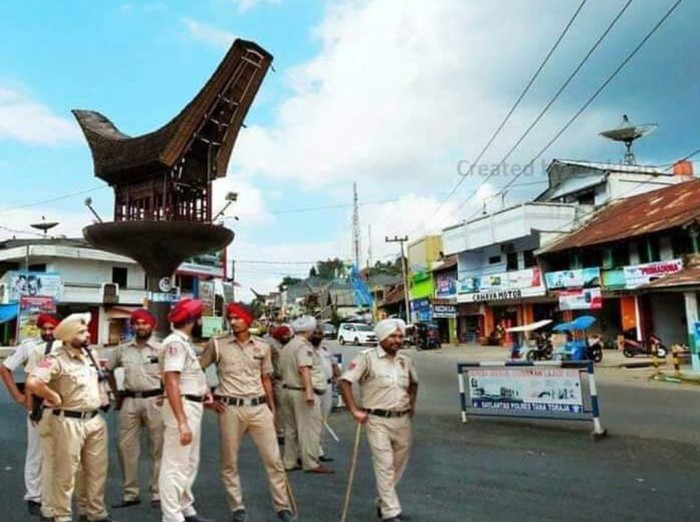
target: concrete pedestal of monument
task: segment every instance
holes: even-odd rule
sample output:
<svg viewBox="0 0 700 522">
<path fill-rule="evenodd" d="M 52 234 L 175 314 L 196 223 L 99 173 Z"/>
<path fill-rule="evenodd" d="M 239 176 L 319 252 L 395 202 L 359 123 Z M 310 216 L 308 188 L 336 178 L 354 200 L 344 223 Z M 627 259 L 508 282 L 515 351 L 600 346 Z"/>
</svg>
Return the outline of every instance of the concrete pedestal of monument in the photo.
<svg viewBox="0 0 700 522">
<path fill-rule="evenodd" d="M 170 330 L 167 318 L 171 303 L 169 289 L 170 279 L 182 262 L 189 257 L 221 250 L 231 243 L 235 234 L 230 230 L 221 226 L 198 222 L 178 221 L 118 221 L 96 224 L 86 227 L 83 231 L 84 238 L 97 248 L 131 258 L 141 265 L 147 276 L 148 310 L 155 315 L 158 321 L 156 336 L 161 338 L 168 334 Z"/>
</svg>

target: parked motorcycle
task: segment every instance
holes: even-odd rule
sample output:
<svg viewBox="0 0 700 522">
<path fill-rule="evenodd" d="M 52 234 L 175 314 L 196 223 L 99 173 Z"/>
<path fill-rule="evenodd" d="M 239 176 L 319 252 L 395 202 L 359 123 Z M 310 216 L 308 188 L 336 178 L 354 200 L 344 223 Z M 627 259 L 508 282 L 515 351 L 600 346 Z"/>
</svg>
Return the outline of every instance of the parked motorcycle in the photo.
<svg viewBox="0 0 700 522">
<path fill-rule="evenodd" d="M 636 336 L 636 329 L 629 329 L 623 333 L 624 340 L 623 353 L 624 357 L 632 358 L 638 355 L 652 356 L 655 352 L 658 358 L 665 358 L 668 353 L 668 349 L 660 338 L 654 334 L 650 335 L 648 340 L 637 341 Z"/>
<path fill-rule="evenodd" d="M 553 356 L 553 348 L 550 336 L 545 332 L 537 332 L 534 336 L 535 345 L 527 353 L 527 358 L 529 361 L 542 360 L 551 360 Z"/>
</svg>

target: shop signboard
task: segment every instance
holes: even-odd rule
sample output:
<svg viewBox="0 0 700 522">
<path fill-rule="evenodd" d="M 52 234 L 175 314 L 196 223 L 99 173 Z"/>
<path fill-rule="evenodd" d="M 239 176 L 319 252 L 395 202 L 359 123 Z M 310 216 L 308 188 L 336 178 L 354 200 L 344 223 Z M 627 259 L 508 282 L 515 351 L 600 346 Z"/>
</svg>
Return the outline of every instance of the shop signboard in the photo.
<svg viewBox="0 0 700 522">
<path fill-rule="evenodd" d="M 452 273 L 453 274 L 438 274 L 436 277 L 436 297 L 443 298 L 451 298 L 456 296 L 457 292 L 457 281 L 456 274 Z"/>
<path fill-rule="evenodd" d="M 225 282 L 222 286 L 223 286 L 223 290 L 224 298 L 225 303 L 230 303 L 235 301 L 235 297 L 234 284 Z"/>
<path fill-rule="evenodd" d="M 561 310 L 593 310 L 602 308 L 602 296 L 600 288 L 590 288 L 588 289 L 579 289 L 565 290 L 558 293 L 559 301 L 559 306 Z"/>
<path fill-rule="evenodd" d="M 600 286 L 600 267 L 589 268 L 549 272 L 545 274 L 546 287 L 550 290 L 564 289 L 571 288 L 586 288 Z"/>
<path fill-rule="evenodd" d="M 223 319 L 221 317 L 211 316 L 202 316 L 202 338 L 210 338 L 223 333 L 224 329 Z"/>
<path fill-rule="evenodd" d="M 222 279 L 226 274 L 225 268 L 226 264 L 226 251 L 224 250 L 212 252 L 205 254 L 194 256 L 185 260 L 179 267 L 177 271 L 196 275 L 217 277 Z"/>
<path fill-rule="evenodd" d="M 214 282 L 203 281 L 199 283 L 198 295 L 199 299 L 203 301 L 203 316 L 213 316 L 215 308 L 215 295 Z"/>
<path fill-rule="evenodd" d="M 49 296 L 22 296 L 19 301 L 20 307 L 18 325 L 18 341 L 21 342 L 30 338 L 37 338 L 41 335 L 36 325 L 36 321 L 39 315 L 43 313 L 56 313 L 56 307 L 54 299 Z"/>
<path fill-rule="evenodd" d="M 663 261 L 629 266 L 625 266 L 624 269 L 626 288 L 631 289 L 647 284 L 654 280 L 679 271 L 682 269 L 682 259 L 676 259 L 674 260 Z"/>
<path fill-rule="evenodd" d="M 62 288 L 60 274 L 56 272 L 39 272 L 11 271 L 7 273 L 7 278 L 9 290 L 9 298 L 10 302 L 19 302 L 21 297 L 30 297 L 39 296 L 50 297 L 56 301 L 60 301 Z"/>
<path fill-rule="evenodd" d="M 412 317 L 414 321 L 423 322 L 427 322 L 432 320 L 432 312 L 429 299 L 418 299 L 410 302 L 410 308 L 412 313 Z"/>
<path fill-rule="evenodd" d="M 463 302 L 477 302 L 511 300 L 519 298 L 545 295 L 546 290 L 542 282 L 541 272 L 537 266 L 528 269 L 463 279 L 459 281 L 459 292 L 458 301 Z"/>
<path fill-rule="evenodd" d="M 433 318 L 440 319 L 452 319 L 456 318 L 456 306 L 452 305 L 434 304 L 432 308 L 432 314 Z"/>
<path fill-rule="evenodd" d="M 548 368 L 534 368 L 528 369 L 511 369 L 507 368 L 489 369 L 468 369 L 470 406 L 480 410 L 496 410 L 516 412 L 567 413 L 583 413 L 584 409 L 580 372 L 576 369 Z"/>
</svg>

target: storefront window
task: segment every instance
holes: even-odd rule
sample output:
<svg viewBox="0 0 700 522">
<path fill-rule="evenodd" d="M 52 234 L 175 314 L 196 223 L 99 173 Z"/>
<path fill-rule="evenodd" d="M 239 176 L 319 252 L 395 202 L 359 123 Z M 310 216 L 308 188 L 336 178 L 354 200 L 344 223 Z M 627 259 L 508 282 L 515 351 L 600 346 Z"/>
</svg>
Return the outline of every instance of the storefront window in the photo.
<svg viewBox="0 0 700 522">
<path fill-rule="evenodd" d="M 507 254 L 507 266 L 506 270 L 509 271 L 513 271 L 518 270 L 518 256 L 516 252 L 512 252 Z"/>
</svg>

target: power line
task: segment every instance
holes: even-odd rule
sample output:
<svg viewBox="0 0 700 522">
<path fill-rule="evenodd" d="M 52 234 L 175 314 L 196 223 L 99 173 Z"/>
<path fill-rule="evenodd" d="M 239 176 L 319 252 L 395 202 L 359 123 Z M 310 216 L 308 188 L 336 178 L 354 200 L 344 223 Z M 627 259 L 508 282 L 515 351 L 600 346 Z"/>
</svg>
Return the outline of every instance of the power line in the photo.
<svg viewBox="0 0 700 522">
<path fill-rule="evenodd" d="M 525 167 L 524 171 L 535 163 L 534 162 L 545 153 L 571 125 L 593 102 L 600 94 L 628 63 L 664 23 L 680 4 L 684 0 L 677 0 L 659 21 L 646 35 L 613 72 L 583 105 Z M 506 190 L 522 174 L 518 172 L 503 188 L 500 193 Z"/>
<path fill-rule="evenodd" d="M 457 208 L 453 214 L 457 212 L 463 208 L 486 182 L 495 174 L 510 156 L 521 144 L 568 86 L 581 69 L 614 27 L 631 4 L 633 0 L 628 0 L 604 31 L 598 38 L 583 58 L 561 86 L 552 99 L 551 99 L 507 153 L 482 182 Z M 534 164 L 534 161 L 541 156 L 542 153 L 547 150 L 554 140 L 523 169 L 523 172 Z M 512 179 L 517 179 L 522 173 L 521 172 Z M 568 127 L 568 125 L 560 132 L 563 133 Z M 505 186 L 505 188 L 511 185 L 513 181 Z"/>
<path fill-rule="evenodd" d="M 5 212 L 10 211 L 33 207 L 66 199 L 77 196 L 82 195 L 104 189 L 108 187 L 107 185 L 101 185 L 95 187 L 65 194 L 64 195 L 42 200 L 31 203 L 23 204 L 11 207 L 0 208 L 0 210 Z"/>
<path fill-rule="evenodd" d="M 449 199 L 453 196 L 478 163 L 500 133 L 510 119 L 513 114 L 538 77 L 545 66 L 566 35 L 588 0 L 583 0 L 574 13 L 566 25 L 556 41 L 511 108 L 492 135 L 488 141 L 481 150 L 465 175 L 461 177 L 447 196 L 441 203 L 437 210 L 421 228 L 423 228 L 430 223 L 432 219 L 440 213 Z M 412 233 L 413 234 L 420 229 L 415 229 Z"/>
</svg>

